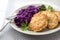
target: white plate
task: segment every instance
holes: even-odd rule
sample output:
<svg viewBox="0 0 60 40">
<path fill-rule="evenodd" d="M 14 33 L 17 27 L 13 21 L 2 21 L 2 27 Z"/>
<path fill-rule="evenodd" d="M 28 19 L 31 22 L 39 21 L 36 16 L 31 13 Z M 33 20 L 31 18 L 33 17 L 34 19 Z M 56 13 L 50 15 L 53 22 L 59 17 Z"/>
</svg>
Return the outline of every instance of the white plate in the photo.
<svg viewBox="0 0 60 40">
<path fill-rule="evenodd" d="M 32 35 L 44 35 L 53 33 L 60 30 L 60 26 L 59 26 L 56 28 L 55 29 L 42 32 L 37 32 L 27 31 L 23 31 L 19 28 L 13 23 L 10 23 L 11 26 L 16 30 L 22 33 Z M 46 4 L 46 8 L 49 4 L 50 5 L 54 8 L 54 10 L 60 11 L 59 7 L 56 6 L 56 5 L 44 3 L 45 6 Z M 24 8 L 28 6 L 29 5 L 25 6 L 24 6 L 20 8 L 16 9 L 16 12 L 15 10 L 11 16 L 14 16 L 12 15 L 17 14 L 18 10 L 21 10 L 19 9 Z M 37 5 L 35 6 L 39 5 L 43 5 L 40 3 L 38 4 L 30 4 L 33 5 Z"/>
</svg>

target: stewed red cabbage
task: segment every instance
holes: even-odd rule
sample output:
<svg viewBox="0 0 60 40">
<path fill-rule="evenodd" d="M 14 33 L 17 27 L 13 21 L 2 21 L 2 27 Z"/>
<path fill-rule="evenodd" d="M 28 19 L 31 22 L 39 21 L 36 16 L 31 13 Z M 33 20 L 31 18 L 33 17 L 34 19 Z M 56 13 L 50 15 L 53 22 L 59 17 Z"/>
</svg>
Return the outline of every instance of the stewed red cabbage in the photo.
<svg viewBox="0 0 60 40">
<path fill-rule="evenodd" d="M 20 27 L 21 23 L 24 23 L 26 21 L 29 23 L 31 19 L 32 16 L 39 11 L 40 7 L 41 6 L 36 7 L 31 5 L 27 7 L 27 8 L 19 10 L 19 12 L 18 12 L 16 17 L 14 19 L 15 24 L 19 27 Z"/>
</svg>

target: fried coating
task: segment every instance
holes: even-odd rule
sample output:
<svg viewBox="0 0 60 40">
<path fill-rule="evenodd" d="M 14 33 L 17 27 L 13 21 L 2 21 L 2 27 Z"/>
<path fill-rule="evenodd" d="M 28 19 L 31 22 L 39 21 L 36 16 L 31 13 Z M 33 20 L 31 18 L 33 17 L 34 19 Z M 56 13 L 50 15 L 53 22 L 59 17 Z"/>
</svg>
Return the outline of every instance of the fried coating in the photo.
<svg viewBox="0 0 60 40">
<path fill-rule="evenodd" d="M 56 11 L 52 12 L 58 16 L 58 20 L 60 23 L 60 12 L 58 11 Z"/>
<path fill-rule="evenodd" d="M 47 16 L 45 14 L 41 14 L 40 12 L 35 14 L 34 14 L 30 22 L 29 26 L 30 30 L 35 31 L 35 32 L 40 31 L 46 28 L 47 26 L 47 22 L 48 24 L 47 20 Z"/>
<path fill-rule="evenodd" d="M 53 12 L 46 10 L 47 11 L 43 11 L 42 14 L 44 14 L 48 16 L 48 28 L 51 29 L 56 28 L 58 24 L 58 19 L 57 14 L 56 16 Z"/>
</svg>

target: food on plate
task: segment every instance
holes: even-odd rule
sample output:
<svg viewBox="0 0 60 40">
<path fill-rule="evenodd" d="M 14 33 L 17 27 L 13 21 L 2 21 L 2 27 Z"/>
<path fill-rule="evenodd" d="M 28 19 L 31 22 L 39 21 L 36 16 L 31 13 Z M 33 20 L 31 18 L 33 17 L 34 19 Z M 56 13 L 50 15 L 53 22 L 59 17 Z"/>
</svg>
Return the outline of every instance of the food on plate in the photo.
<svg viewBox="0 0 60 40">
<path fill-rule="evenodd" d="M 57 27 L 58 23 L 58 19 L 57 15 L 56 15 L 52 12 L 48 10 L 47 10 L 40 13 L 47 15 L 48 19 L 48 28 L 52 29 L 56 27 Z"/>
<path fill-rule="evenodd" d="M 53 11 L 53 7 L 49 5 L 48 8 L 49 11 Z"/>
<path fill-rule="evenodd" d="M 60 23 L 60 12 L 58 11 L 56 11 L 52 12 L 58 16 L 58 20 Z"/>
<path fill-rule="evenodd" d="M 40 12 L 35 14 L 34 14 L 31 20 L 29 25 L 29 29 L 33 31 L 40 31 L 46 28 L 47 26 L 47 22 L 48 24 L 47 20 L 47 16 L 45 14 L 41 14 Z"/>
<path fill-rule="evenodd" d="M 24 31 L 28 30 L 31 31 L 35 31 L 36 32 L 44 30 L 45 28 L 50 29 L 54 29 L 54 28 L 58 27 L 58 22 L 60 22 L 60 12 L 53 9 L 53 7 L 49 5 L 47 8 L 45 5 L 38 5 L 40 6 L 35 5 L 31 5 L 26 7 L 25 5 L 25 8 L 20 9 L 16 15 L 15 19 L 14 17 L 14 22 L 18 28 L 19 28 Z M 48 27 L 49 28 L 47 28 L 47 27 Z"/>
<path fill-rule="evenodd" d="M 46 9 L 45 5 L 41 5 L 39 11 L 42 12 L 40 11 L 45 11 Z"/>
<path fill-rule="evenodd" d="M 19 10 L 19 12 L 18 12 L 16 17 L 14 19 L 15 24 L 19 27 L 20 27 L 20 24 L 26 22 L 24 21 L 30 22 L 32 16 L 39 11 L 39 6 L 36 7 L 31 5 L 32 6 L 28 6 L 27 8 Z"/>
</svg>

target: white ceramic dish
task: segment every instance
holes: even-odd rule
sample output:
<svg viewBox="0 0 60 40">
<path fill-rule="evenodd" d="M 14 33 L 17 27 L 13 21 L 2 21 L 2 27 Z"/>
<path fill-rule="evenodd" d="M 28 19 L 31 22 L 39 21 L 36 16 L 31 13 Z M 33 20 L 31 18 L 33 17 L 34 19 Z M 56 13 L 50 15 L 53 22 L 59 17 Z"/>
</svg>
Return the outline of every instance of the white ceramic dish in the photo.
<svg viewBox="0 0 60 40">
<path fill-rule="evenodd" d="M 14 23 L 14 22 L 9 24 L 16 30 L 22 33 L 32 35 L 44 35 L 53 33 L 60 30 L 60 26 L 59 26 L 56 28 L 55 29 L 42 32 L 37 32 L 29 31 L 25 31 L 19 30 L 21 29 L 17 27 Z M 58 6 L 50 4 L 43 4 L 47 6 L 46 7 L 49 5 L 51 5 L 54 9 L 55 10 L 59 11 L 60 10 Z M 19 8 L 15 11 L 13 12 L 12 16 L 15 14 L 17 14 L 18 10 L 22 9 L 20 8 L 25 8 L 26 7 L 30 5 L 28 5 L 26 6 L 22 6 L 24 7 Z M 39 5 L 43 5 L 41 3 L 39 4 L 34 4 L 32 5 L 38 6 Z"/>
</svg>

